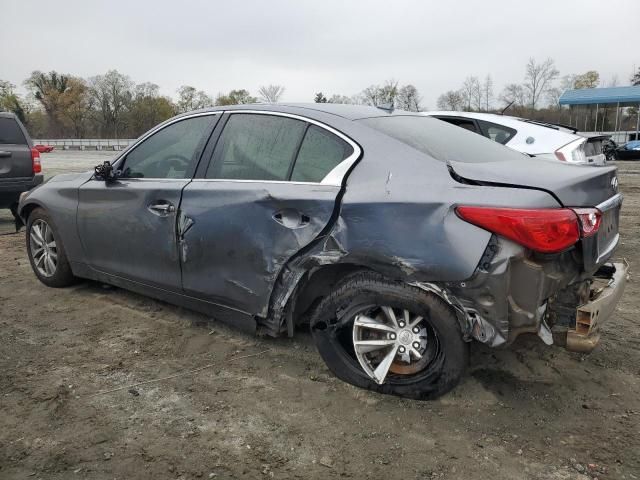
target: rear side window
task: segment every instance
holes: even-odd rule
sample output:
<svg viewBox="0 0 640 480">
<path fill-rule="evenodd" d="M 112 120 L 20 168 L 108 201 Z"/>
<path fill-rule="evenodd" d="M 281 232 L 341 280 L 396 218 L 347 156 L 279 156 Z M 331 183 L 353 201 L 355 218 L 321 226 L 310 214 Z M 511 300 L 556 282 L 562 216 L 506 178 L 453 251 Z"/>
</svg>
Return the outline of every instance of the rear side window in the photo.
<svg viewBox="0 0 640 480">
<path fill-rule="evenodd" d="M 226 124 L 214 151 L 212 162 L 205 177 L 213 179 L 270 180 L 288 180 L 290 169 L 305 131 L 306 123 L 302 121 L 281 116 L 258 114 L 232 114 Z"/>
<path fill-rule="evenodd" d="M 346 158 L 353 153 L 353 148 L 346 142 L 340 138 L 324 129 L 311 124 L 307 130 L 293 169 L 291 179 L 292 181 L 315 182 L 321 182 L 324 177 L 340 163 Z"/>
<path fill-rule="evenodd" d="M 479 124 L 487 137 L 496 142 L 504 145 L 512 138 L 516 135 L 517 131 L 514 129 L 500 125 L 490 122 L 479 120 Z"/>
<path fill-rule="evenodd" d="M 481 135 L 473 134 L 458 127 L 428 116 L 396 115 L 392 116 L 368 118 L 359 120 L 370 127 L 438 160 L 445 162 L 453 162 L 476 163 L 506 161 L 521 161 L 531 158 L 521 153 L 517 152 L 488 139 Z"/>
<path fill-rule="evenodd" d="M 15 119 L 11 118 L 6 118 L 0 117 L 0 144 L 15 144 L 26 145 L 27 143 L 26 139 L 21 129 Z"/>
</svg>

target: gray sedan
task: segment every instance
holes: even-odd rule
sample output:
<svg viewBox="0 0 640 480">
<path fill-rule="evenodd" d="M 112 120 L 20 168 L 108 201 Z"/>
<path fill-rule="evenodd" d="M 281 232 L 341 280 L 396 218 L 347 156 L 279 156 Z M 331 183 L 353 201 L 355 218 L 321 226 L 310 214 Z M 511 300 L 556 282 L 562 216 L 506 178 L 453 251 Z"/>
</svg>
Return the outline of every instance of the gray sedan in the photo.
<svg viewBox="0 0 640 480">
<path fill-rule="evenodd" d="M 433 118 L 405 112 L 358 106 L 315 104 L 235 106 L 198 111 L 172 118 L 144 135 L 112 162 L 97 166 L 94 172 L 58 176 L 21 197 L 19 213 L 26 225 L 26 247 L 35 275 L 48 287 L 64 287 L 81 278 L 108 283 L 194 309 L 260 335 L 292 335 L 302 325 L 309 325 L 321 356 L 337 377 L 363 388 L 419 399 L 434 398 L 455 387 L 468 363 L 468 342 L 474 340 L 492 346 L 508 344 L 524 333 L 537 334 L 546 344 L 558 344 L 574 351 L 588 352 L 597 345 L 599 325 L 610 316 L 624 289 L 627 266 L 609 261 L 619 240 L 618 221 L 622 197 L 617 190 L 616 167 L 595 168 L 537 159 L 532 160 L 490 140 Z"/>
</svg>

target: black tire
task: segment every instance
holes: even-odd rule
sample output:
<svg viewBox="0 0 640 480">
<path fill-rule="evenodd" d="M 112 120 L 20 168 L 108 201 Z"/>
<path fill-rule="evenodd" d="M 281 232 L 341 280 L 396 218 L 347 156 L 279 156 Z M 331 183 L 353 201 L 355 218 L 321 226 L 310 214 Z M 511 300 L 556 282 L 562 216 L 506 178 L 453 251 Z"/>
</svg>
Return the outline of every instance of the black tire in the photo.
<svg viewBox="0 0 640 480">
<path fill-rule="evenodd" d="M 464 340 L 457 318 L 452 308 L 436 294 L 399 282 L 390 280 L 374 272 L 359 272 L 344 279 L 329 296 L 323 299 L 314 312 L 310 321 L 312 336 L 321 356 L 331 371 L 339 378 L 353 385 L 381 393 L 421 400 L 435 399 L 455 387 L 463 375 L 468 363 L 468 346 Z M 357 360 L 351 341 L 355 314 L 372 305 L 388 306 L 397 309 L 406 309 L 421 316 L 435 335 L 436 350 L 423 370 L 410 374 L 388 374 L 383 383 L 379 384 L 368 375 Z"/>
<path fill-rule="evenodd" d="M 32 211 L 27 220 L 26 233 L 26 244 L 29 260 L 33 270 L 38 279 L 44 284 L 50 287 L 61 288 L 69 286 L 75 283 L 77 279 L 73 275 L 61 238 L 55 225 L 48 213 L 43 208 L 37 208 Z M 51 230 L 56 246 L 57 261 L 55 269 L 52 275 L 48 276 L 43 275 L 36 266 L 33 255 L 31 237 L 33 224 L 40 221 L 46 223 Z"/>
</svg>

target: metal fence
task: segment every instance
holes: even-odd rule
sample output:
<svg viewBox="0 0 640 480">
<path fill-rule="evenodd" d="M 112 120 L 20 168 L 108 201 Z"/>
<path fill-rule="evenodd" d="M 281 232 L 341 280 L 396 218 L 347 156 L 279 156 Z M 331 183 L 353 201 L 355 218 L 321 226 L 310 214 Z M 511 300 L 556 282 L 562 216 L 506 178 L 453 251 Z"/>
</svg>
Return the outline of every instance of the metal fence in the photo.
<svg viewBox="0 0 640 480">
<path fill-rule="evenodd" d="M 125 148 L 130 144 L 136 140 L 134 139 L 34 139 L 33 144 L 50 145 L 56 147 L 56 149 L 69 150 L 121 150 Z"/>
</svg>

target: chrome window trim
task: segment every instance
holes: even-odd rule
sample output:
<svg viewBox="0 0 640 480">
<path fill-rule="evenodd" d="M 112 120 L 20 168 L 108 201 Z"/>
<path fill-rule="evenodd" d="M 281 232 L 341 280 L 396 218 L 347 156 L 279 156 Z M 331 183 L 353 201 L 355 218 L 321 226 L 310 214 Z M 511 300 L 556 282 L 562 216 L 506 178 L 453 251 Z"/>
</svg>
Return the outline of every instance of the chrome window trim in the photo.
<svg viewBox="0 0 640 480">
<path fill-rule="evenodd" d="M 182 120 L 203 116 L 241 113 L 250 114 L 260 114 L 287 117 L 315 125 L 337 136 L 349 144 L 353 150 L 352 154 L 347 157 L 337 165 L 319 182 L 306 182 L 282 180 L 260 180 L 238 179 L 197 179 L 137 178 L 123 178 L 119 181 L 179 181 L 256 183 L 278 184 L 285 183 L 289 184 L 342 186 L 342 182 L 346 174 L 362 153 L 360 146 L 350 138 L 334 128 L 315 120 L 299 115 L 282 112 L 278 112 L 267 110 L 225 110 L 196 113 L 179 117 L 158 126 L 140 138 L 126 149 L 114 162 L 114 168 L 132 151 L 141 143 L 159 131 Z"/>
<path fill-rule="evenodd" d="M 230 179 L 203 179 L 209 181 L 230 181 L 243 182 L 266 183 L 288 183 L 308 185 L 324 185 L 341 186 L 345 176 L 348 171 L 361 155 L 362 151 L 358 144 L 353 140 L 332 127 L 315 120 L 299 115 L 282 112 L 278 112 L 266 110 L 259 110 L 244 109 L 240 110 L 228 110 L 224 112 L 232 115 L 237 113 L 252 114 L 259 114 L 286 117 L 306 122 L 317 126 L 335 135 L 345 141 L 353 148 L 353 152 L 335 167 L 319 182 L 300 182 L 284 180 L 273 181 L 271 180 L 252 180 Z"/>
</svg>

